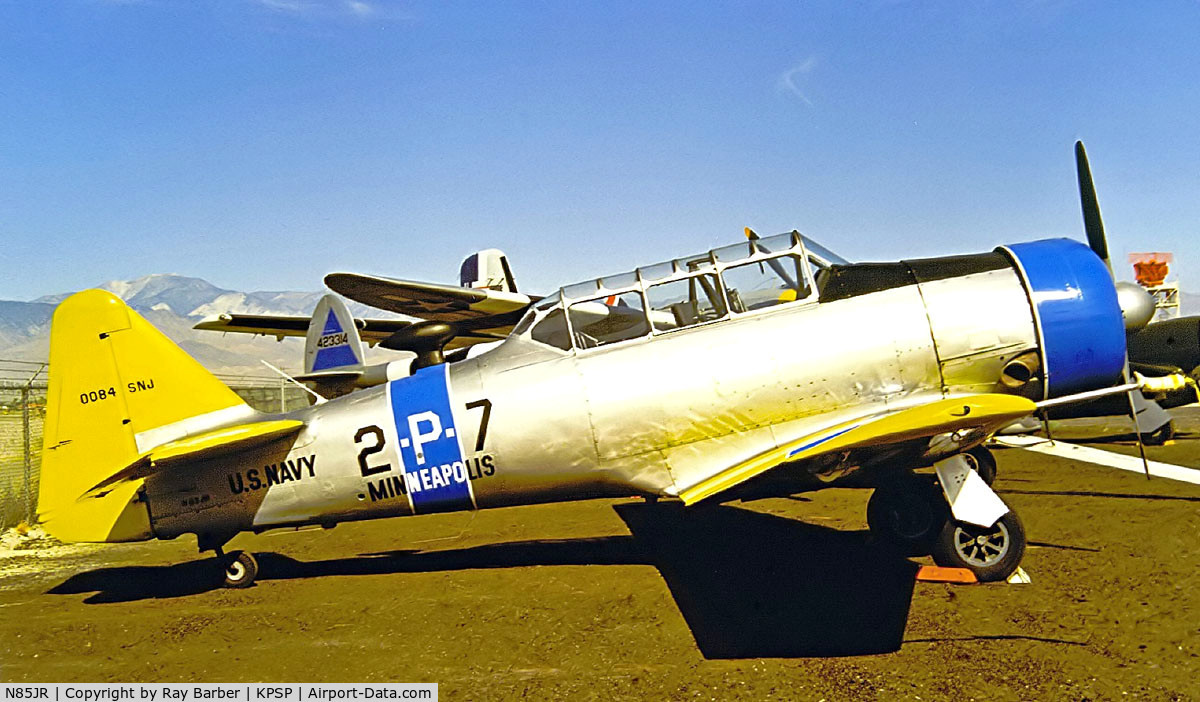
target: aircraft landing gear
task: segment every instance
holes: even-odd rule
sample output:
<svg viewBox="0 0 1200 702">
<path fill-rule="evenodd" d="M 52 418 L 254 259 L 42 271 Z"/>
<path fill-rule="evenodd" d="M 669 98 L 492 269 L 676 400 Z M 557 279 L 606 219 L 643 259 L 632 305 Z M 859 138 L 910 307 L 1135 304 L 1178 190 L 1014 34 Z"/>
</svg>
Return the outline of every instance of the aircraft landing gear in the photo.
<svg viewBox="0 0 1200 702">
<path fill-rule="evenodd" d="M 871 533 L 884 544 L 907 556 L 916 556 L 929 554 L 934 541 L 948 517 L 948 512 L 937 483 L 918 476 L 910 476 L 905 478 L 884 484 L 875 489 L 867 505 L 867 520 Z"/>
<path fill-rule="evenodd" d="M 219 548 L 216 550 L 219 562 L 223 565 L 224 573 L 223 586 L 230 588 L 246 588 L 252 585 L 258 573 L 258 563 L 251 553 L 239 550 L 226 554 Z"/>
<path fill-rule="evenodd" d="M 1009 511 L 990 527 L 981 527 L 953 519 L 939 482 L 925 479 L 922 475 L 912 475 L 877 487 L 867 505 L 867 520 L 872 533 L 878 540 L 905 556 L 931 555 L 939 566 L 969 569 L 980 582 L 1000 581 L 1008 578 L 1020 565 L 1026 546 L 1026 536 L 1021 522 L 1014 512 Z M 964 456 L 970 469 L 979 470 L 978 456 Z"/>
<path fill-rule="evenodd" d="M 1022 524 L 1014 512 L 1010 511 L 989 528 L 947 520 L 933 542 L 932 557 L 939 566 L 965 568 L 973 572 L 980 582 L 998 581 L 1007 579 L 1019 566 L 1026 547 L 1026 538 Z"/>
<path fill-rule="evenodd" d="M 197 545 L 201 552 L 210 550 L 215 553 L 217 563 L 221 569 L 223 577 L 223 586 L 229 588 L 246 588 L 252 585 L 258 573 L 258 563 L 251 553 L 238 550 L 228 553 L 224 553 L 223 546 L 236 534 L 224 533 L 213 533 L 206 532 L 197 534 Z"/>
<path fill-rule="evenodd" d="M 987 485 L 991 486 L 996 478 L 997 472 L 997 466 L 995 458 L 990 450 L 982 446 L 978 446 L 962 454 Z"/>
</svg>

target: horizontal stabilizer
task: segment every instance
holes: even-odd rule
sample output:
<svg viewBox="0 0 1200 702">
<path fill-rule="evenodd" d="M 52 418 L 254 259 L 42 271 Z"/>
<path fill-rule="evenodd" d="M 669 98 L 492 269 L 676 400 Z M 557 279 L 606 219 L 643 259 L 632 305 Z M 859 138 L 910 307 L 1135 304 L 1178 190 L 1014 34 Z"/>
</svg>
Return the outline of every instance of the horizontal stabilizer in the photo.
<svg viewBox="0 0 1200 702">
<path fill-rule="evenodd" d="M 300 381 L 311 381 L 328 383 L 353 382 L 363 375 L 364 371 L 360 370 L 330 369 L 332 370 L 318 371 L 296 375 L 294 379 Z"/>
<path fill-rule="evenodd" d="M 87 491 L 80 499 L 102 497 L 121 483 L 147 477 L 157 471 L 175 463 L 197 461 L 251 448 L 295 435 L 305 424 L 298 420 L 271 420 L 233 426 L 206 432 L 167 443 L 142 454 L 132 463 Z"/>
</svg>

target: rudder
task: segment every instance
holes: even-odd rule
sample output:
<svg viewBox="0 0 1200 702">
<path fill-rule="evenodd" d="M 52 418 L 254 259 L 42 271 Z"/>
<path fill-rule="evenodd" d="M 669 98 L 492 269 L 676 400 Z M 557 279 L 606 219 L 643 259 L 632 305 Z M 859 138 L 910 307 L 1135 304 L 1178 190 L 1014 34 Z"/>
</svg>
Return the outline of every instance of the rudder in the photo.
<svg viewBox="0 0 1200 702">
<path fill-rule="evenodd" d="M 39 516 L 53 536 L 67 541 L 123 541 L 150 538 L 148 513 L 137 496 L 142 481 L 134 481 L 100 497 L 79 499 L 87 490 L 129 465 L 151 448 L 176 439 L 256 415 L 248 405 L 184 351 L 113 294 L 99 290 L 88 290 L 68 297 L 56 308 L 51 329 L 49 383 L 44 431 L 42 472 L 39 493 Z"/>
</svg>

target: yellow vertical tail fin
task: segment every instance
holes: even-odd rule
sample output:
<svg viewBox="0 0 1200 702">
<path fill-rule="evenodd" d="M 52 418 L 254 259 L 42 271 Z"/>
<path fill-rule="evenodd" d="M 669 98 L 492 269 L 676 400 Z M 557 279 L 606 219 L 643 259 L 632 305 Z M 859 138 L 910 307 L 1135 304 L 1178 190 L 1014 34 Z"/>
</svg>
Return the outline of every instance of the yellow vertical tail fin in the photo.
<svg viewBox="0 0 1200 702">
<path fill-rule="evenodd" d="M 39 497 L 39 517 L 54 536 L 69 541 L 118 541 L 150 538 L 149 517 L 138 497 L 139 480 L 101 497 L 79 499 L 88 489 L 135 461 L 141 454 L 158 445 L 231 422 L 242 421 L 255 414 L 235 393 L 117 297 L 102 290 L 88 290 L 69 297 L 56 309 L 51 328 L 49 385 L 43 443 L 43 458 Z"/>
</svg>

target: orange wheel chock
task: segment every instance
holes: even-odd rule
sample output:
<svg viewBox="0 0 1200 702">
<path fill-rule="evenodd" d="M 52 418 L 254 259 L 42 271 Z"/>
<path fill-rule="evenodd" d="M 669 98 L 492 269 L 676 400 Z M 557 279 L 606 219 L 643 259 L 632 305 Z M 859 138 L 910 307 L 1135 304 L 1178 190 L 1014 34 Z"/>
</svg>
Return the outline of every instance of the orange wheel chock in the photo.
<svg viewBox="0 0 1200 702">
<path fill-rule="evenodd" d="M 934 582 L 964 584 L 973 584 L 979 582 L 970 570 L 963 568 L 932 566 L 925 565 L 920 567 L 916 574 L 916 580 L 924 582 Z"/>
</svg>

